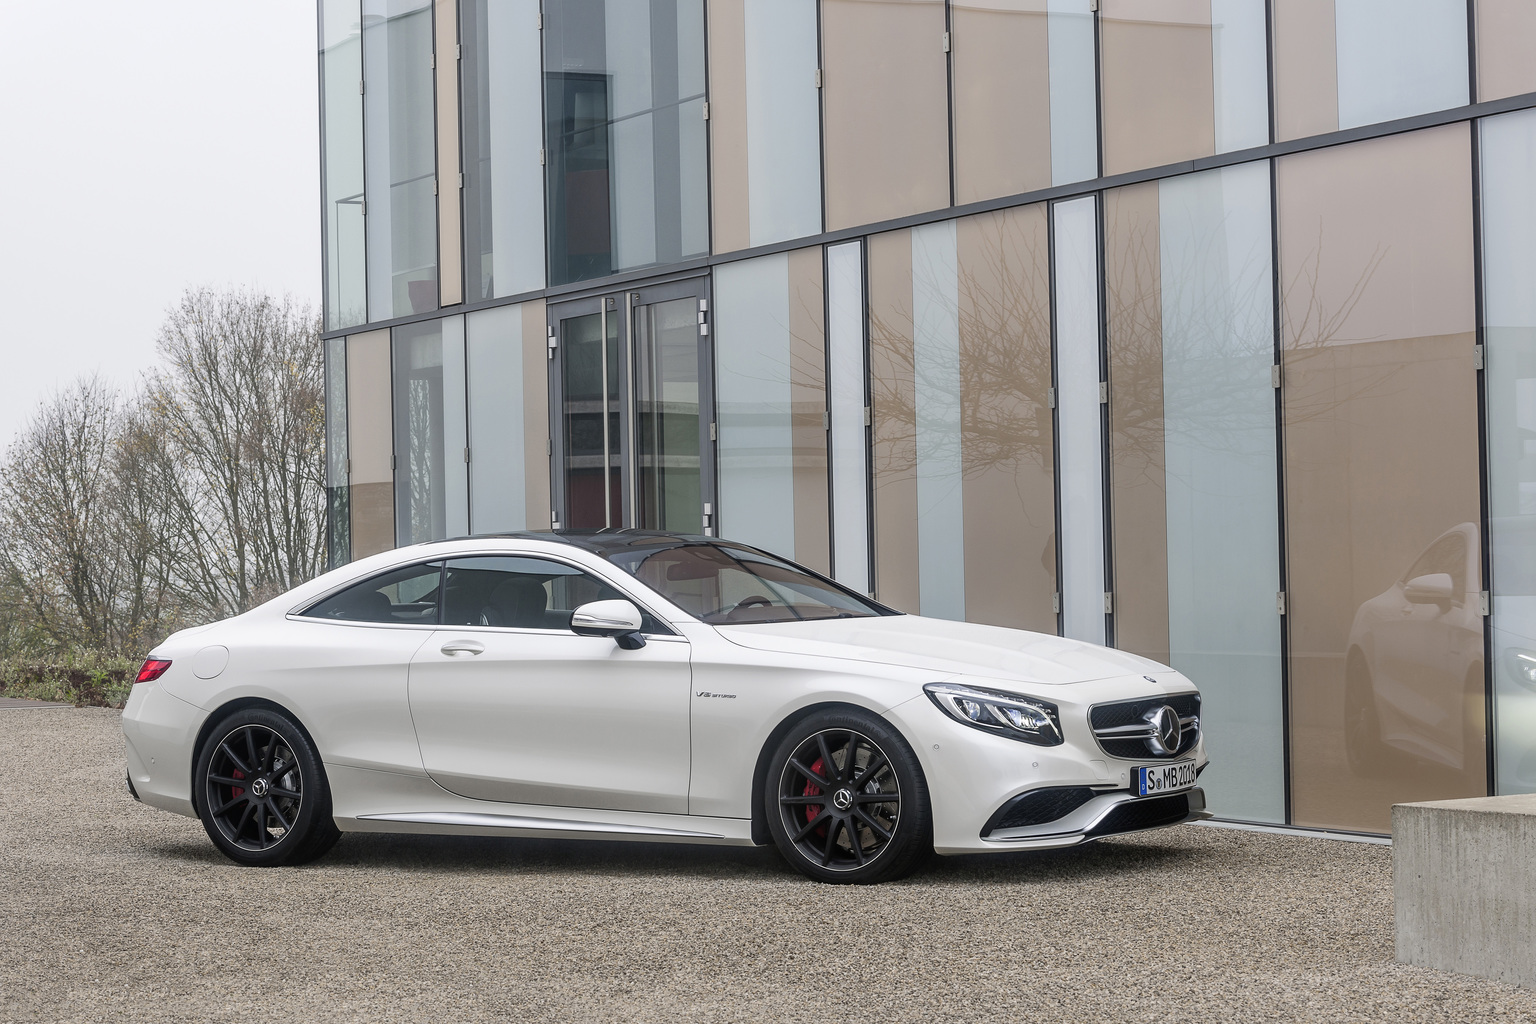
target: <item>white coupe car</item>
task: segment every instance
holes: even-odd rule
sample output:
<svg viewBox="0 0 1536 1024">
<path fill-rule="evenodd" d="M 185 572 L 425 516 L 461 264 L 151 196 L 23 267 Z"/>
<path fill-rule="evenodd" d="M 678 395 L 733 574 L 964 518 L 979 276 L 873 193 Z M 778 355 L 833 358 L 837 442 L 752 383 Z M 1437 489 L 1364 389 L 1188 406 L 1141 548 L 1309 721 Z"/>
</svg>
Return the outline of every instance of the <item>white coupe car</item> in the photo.
<svg viewBox="0 0 1536 1024">
<path fill-rule="evenodd" d="M 416 545 L 350 563 L 240 616 L 171 635 L 145 662 L 124 712 L 129 788 L 140 801 L 201 819 L 213 843 L 242 865 L 296 864 L 323 854 L 344 830 L 590 838 L 749 845 L 773 842 L 801 872 L 827 882 L 876 882 L 903 875 L 928 855 L 1057 847 L 1209 817 L 1196 778 L 1206 764 L 1196 688 L 1176 671 L 1130 654 L 1050 635 L 899 614 L 810 571 L 751 547 L 704 537 L 620 531 L 481 537 Z"/>
</svg>

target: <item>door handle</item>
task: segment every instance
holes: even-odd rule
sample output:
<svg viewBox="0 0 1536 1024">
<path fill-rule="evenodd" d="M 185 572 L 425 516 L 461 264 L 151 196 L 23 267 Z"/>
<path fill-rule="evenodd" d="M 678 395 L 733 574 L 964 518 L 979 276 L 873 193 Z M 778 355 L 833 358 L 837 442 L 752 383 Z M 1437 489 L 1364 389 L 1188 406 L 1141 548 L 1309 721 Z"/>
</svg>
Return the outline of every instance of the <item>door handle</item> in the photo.
<svg viewBox="0 0 1536 1024">
<path fill-rule="evenodd" d="M 452 657 L 470 656 L 482 653 L 485 649 L 483 644 L 474 640 L 465 639 L 451 641 L 443 645 L 440 649 L 443 654 Z"/>
</svg>

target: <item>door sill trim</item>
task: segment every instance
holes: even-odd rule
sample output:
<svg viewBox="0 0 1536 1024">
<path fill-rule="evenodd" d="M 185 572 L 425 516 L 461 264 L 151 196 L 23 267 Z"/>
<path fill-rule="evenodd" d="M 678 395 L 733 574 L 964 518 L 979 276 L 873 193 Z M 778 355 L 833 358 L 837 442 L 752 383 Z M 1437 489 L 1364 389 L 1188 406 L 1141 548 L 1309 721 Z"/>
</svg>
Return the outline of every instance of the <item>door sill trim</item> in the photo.
<svg viewBox="0 0 1536 1024">
<path fill-rule="evenodd" d="M 485 828 L 496 828 L 654 836 L 664 836 L 694 839 L 725 839 L 723 834 L 637 825 L 541 818 L 509 815 L 445 811 L 438 812 L 381 813 L 360 815 L 359 820 L 378 821 Z"/>
</svg>

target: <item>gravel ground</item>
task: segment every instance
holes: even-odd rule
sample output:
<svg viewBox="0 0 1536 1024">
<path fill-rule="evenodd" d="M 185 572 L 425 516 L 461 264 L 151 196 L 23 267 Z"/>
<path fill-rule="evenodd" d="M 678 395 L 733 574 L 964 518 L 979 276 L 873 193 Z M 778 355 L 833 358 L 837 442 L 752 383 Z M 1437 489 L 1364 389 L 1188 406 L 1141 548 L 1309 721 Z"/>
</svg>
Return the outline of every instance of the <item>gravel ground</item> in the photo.
<svg viewBox="0 0 1536 1024">
<path fill-rule="evenodd" d="M 197 822 L 136 805 L 124 791 L 118 712 L 69 708 L 0 710 L 0 1019 L 19 1021 L 201 1021 L 254 1018 L 339 1021 L 871 1021 L 1536 1021 L 1536 992 L 1393 963 L 1390 849 L 1379 846 L 1189 826 L 1057 852 L 939 859 L 905 882 L 869 888 L 819 886 L 793 873 L 772 851 L 632 844 L 348 835 L 324 860 L 302 869 L 239 869 L 216 854 Z"/>
</svg>

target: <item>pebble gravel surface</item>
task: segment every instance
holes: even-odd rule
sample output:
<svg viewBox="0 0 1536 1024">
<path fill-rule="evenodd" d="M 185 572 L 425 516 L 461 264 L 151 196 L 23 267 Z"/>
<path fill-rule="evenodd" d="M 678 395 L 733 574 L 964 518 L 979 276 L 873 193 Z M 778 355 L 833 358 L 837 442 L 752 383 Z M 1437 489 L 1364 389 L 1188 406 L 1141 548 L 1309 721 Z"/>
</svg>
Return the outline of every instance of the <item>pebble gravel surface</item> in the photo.
<svg viewBox="0 0 1536 1024">
<path fill-rule="evenodd" d="M 242 870 L 216 853 L 197 822 L 135 804 L 125 792 L 119 714 L 104 709 L 30 708 L 0 711 L 0 1017 L 7 1021 L 818 1021 L 1071 1021 L 1181 1022 L 1202 1021 L 1536 1021 L 1536 992 L 1393 963 L 1390 849 L 1385 846 L 1187 826 L 1055 852 L 937 859 L 905 881 L 876 887 L 822 887 L 795 874 L 773 851 L 589 842 L 349 835 L 314 865 L 294 869 Z"/>
</svg>

